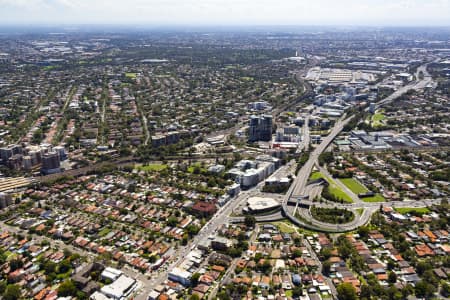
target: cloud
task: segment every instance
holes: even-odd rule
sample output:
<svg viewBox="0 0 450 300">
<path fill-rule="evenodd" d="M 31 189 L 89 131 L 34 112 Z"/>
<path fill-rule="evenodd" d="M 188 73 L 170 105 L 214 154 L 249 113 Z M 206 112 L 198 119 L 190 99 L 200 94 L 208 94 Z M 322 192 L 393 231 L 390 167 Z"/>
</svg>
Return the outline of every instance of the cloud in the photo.
<svg viewBox="0 0 450 300">
<path fill-rule="evenodd" d="M 279 24 L 299 24 L 328 25 L 332 24 L 355 25 L 444 25 L 450 25 L 448 14 L 450 10 L 450 0 L 298 0 L 0 0 L 0 20 L 19 23 L 26 19 L 31 22 L 50 23 L 94 23 L 167 24 Z"/>
</svg>

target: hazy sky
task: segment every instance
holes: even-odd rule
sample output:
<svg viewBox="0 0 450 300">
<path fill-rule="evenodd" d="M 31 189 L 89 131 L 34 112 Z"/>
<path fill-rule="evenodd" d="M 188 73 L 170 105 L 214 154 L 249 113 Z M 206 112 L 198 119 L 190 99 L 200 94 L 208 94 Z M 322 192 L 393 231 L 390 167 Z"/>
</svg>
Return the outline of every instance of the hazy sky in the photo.
<svg viewBox="0 0 450 300">
<path fill-rule="evenodd" d="M 396 25 L 419 26 L 450 25 L 450 0 L 0 0 L 0 23 L 21 24 L 32 24 L 36 23 L 51 24 L 119 24 L 162 25 L 317 25 Z"/>
</svg>

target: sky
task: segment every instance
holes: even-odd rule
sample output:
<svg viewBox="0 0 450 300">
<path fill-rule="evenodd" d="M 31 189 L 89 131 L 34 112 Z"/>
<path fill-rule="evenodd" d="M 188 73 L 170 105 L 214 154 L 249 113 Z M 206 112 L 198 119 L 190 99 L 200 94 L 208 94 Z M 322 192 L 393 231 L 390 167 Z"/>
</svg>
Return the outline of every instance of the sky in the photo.
<svg viewBox="0 0 450 300">
<path fill-rule="evenodd" d="M 138 25 L 189 25 L 193 26 L 212 25 L 226 26 L 247 25 L 316 25 L 328 26 L 332 25 L 353 26 L 450 26 L 450 0 L 0 0 L 0 24 L 21 25 L 41 24 L 46 25 L 65 24 L 70 25 L 83 24 Z"/>
</svg>

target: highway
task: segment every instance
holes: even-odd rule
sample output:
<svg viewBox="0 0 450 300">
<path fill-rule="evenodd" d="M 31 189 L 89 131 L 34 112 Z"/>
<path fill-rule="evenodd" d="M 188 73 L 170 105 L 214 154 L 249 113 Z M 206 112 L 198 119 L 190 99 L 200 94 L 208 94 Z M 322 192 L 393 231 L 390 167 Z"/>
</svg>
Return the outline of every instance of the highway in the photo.
<svg viewBox="0 0 450 300">
<path fill-rule="evenodd" d="M 328 136 L 324 138 L 322 142 L 312 151 L 308 160 L 300 170 L 298 174 L 291 187 L 286 195 L 284 203 L 293 196 L 299 196 L 304 195 L 305 188 L 313 167 L 316 163 L 320 154 L 324 152 L 325 150 L 334 139 L 342 130 L 343 128 L 353 117 L 350 117 L 344 120 L 338 120 L 335 125 L 331 132 Z"/>
<path fill-rule="evenodd" d="M 338 179 L 335 180 L 326 168 L 322 167 L 317 164 L 316 166 L 320 172 L 329 178 L 335 184 L 341 189 L 351 198 L 354 203 L 357 203 L 362 202 L 360 198 L 354 193 L 345 185 Z"/>
<path fill-rule="evenodd" d="M 346 119 L 339 119 L 336 123 L 330 134 L 318 145 L 310 155 L 309 159 L 300 170 L 282 202 L 282 210 L 285 216 L 297 225 L 306 227 L 314 230 L 335 232 L 352 230 L 368 222 L 372 213 L 376 210 L 370 205 L 367 206 L 354 199 L 355 203 L 351 205 L 351 209 L 355 209 L 360 204 L 359 208 L 364 208 L 361 215 L 355 214 L 355 220 L 347 224 L 343 224 L 338 226 L 317 221 L 311 215 L 308 209 L 300 208 L 298 210 L 301 219 L 296 217 L 297 210 L 297 205 L 292 212 L 290 205 L 288 207 L 288 201 L 292 198 L 297 199 L 305 196 L 306 186 L 313 167 L 317 163 L 319 155 L 324 152 L 329 145 L 342 130 L 345 125 L 352 119 L 352 115 Z M 426 69 L 428 64 L 423 64 L 417 70 L 416 77 L 419 78 L 419 72 L 423 73 L 423 79 L 411 83 L 399 89 L 389 96 L 377 103 L 376 107 L 378 108 L 392 101 L 412 89 L 421 89 L 432 83 L 432 80 Z"/>
<path fill-rule="evenodd" d="M 308 151 L 309 149 L 310 139 L 309 120 L 309 116 L 305 118 L 305 122 L 303 127 L 302 130 L 303 135 L 302 140 L 298 147 L 296 151 L 297 153 L 301 153 L 303 151 Z"/>
<path fill-rule="evenodd" d="M 413 82 L 405 86 L 400 88 L 393 93 L 389 96 L 382 100 L 376 103 L 375 107 L 378 109 L 384 105 L 391 102 L 402 95 L 406 93 L 410 90 L 415 90 L 422 89 L 431 84 L 432 84 L 433 81 L 431 77 L 426 68 L 427 68 L 428 64 L 424 64 L 424 65 L 419 66 L 416 73 L 416 78 L 419 78 L 419 72 L 423 72 L 424 76 L 425 77 L 421 80 L 417 81 L 413 81 Z M 366 111 L 370 110 L 366 107 Z"/>
</svg>

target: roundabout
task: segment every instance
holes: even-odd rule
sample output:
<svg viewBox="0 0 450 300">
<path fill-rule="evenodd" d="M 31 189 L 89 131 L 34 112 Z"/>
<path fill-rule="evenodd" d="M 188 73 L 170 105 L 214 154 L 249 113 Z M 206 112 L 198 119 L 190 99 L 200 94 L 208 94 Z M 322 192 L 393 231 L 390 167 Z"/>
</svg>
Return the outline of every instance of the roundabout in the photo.
<svg viewBox="0 0 450 300">
<path fill-rule="evenodd" d="M 323 153 L 336 136 L 342 131 L 344 126 L 353 118 L 349 118 L 337 121 L 332 131 L 311 153 L 308 160 L 299 171 L 295 179 L 281 201 L 281 211 L 277 211 L 273 213 L 259 216 L 254 215 L 257 222 L 268 222 L 286 219 L 286 218 L 296 225 L 313 231 L 335 233 L 352 231 L 368 223 L 375 212 L 380 209 L 380 205 L 394 207 L 426 207 L 431 205 L 440 203 L 442 199 L 430 199 L 419 201 L 399 201 L 378 203 L 362 202 L 356 195 L 352 195 L 353 203 L 339 203 L 326 201 L 314 202 L 310 200 L 310 196 L 308 192 L 311 190 L 311 185 L 317 185 L 317 182 L 307 183 L 315 165 L 321 172 L 327 172 L 318 165 L 318 161 L 319 155 Z M 337 212 L 347 211 L 346 216 L 339 218 L 334 218 L 326 215 L 331 212 L 336 206 Z M 244 222 L 244 216 L 238 217 L 230 217 L 229 221 L 233 223 L 239 223 Z M 314 207 L 316 214 L 311 213 L 311 207 Z M 323 217 L 318 217 L 317 212 L 320 211 Z"/>
</svg>

